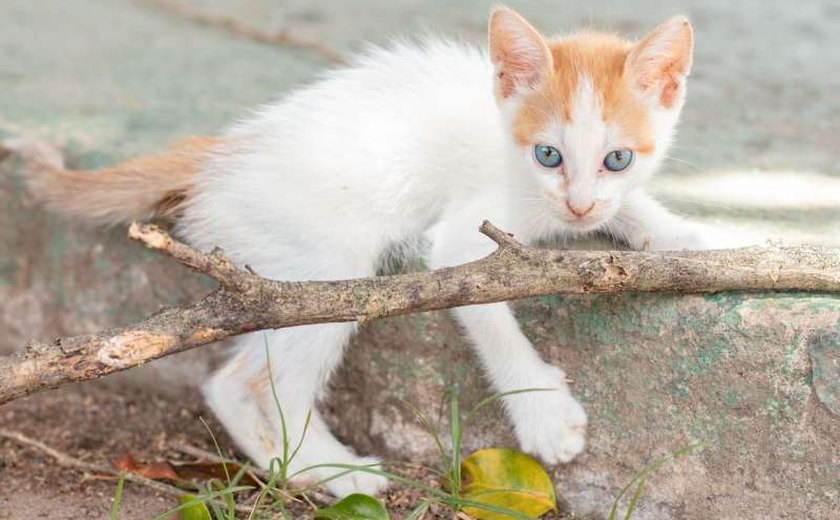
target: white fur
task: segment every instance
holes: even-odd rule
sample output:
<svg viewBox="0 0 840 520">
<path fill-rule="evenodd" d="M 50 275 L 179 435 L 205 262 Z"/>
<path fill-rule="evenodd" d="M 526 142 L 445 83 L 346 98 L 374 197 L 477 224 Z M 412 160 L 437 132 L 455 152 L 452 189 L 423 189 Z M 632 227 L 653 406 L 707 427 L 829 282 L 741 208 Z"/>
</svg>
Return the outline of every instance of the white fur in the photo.
<svg viewBox="0 0 840 520">
<path fill-rule="evenodd" d="M 433 269 L 479 258 L 494 248 L 476 229 L 485 218 L 527 242 L 563 233 L 571 234 L 609 227 L 635 247 L 680 247 L 680 222 L 640 194 L 639 183 L 658 161 L 638 161 L 622 181 L 597 181 L 594 169 L 609 150 L 620 145 L 610 128 L 602 123 L 589 81 L 582 81 L 574 122 L 547 128 L 545 139 L 566 149 L 573 179 L 569 195 L 532 160 L 532 152 L 515 147 L 508 132 L 509 122 L 493 96 L 494 67 L 482 52 L 453 43 L 431 41 L 421 46 L 397 45 L 389 50 L 375 49 L 352 65 L 263 109 L 227 133 L 227 147 L 203 173 L 178 231 L 201 248 L 220 246 L 239 264 L 248 264 L 262 275 L 285 280 L 337 279 L 372 275 L 389 247 L 426 235 L 432 242 L 428 260 Z M 557 390 L 513 396 L 504 401 L 522 447 L 549 462 L 569 461 L 584 448 L 586 413 L 572 396 L 561 369 L 546 364 L 523 335 L 506 303 L 462 308 L 455 311 L 496 391 L 548 386 Z M 307 412 L 313 410 L 313 420 L 292 471 L 320 463 L 372 463 L 376 459 L 360 458 L 336 440 L 315 409 L 355 325 L 329 324 L 267 332 L 273 374 L 293 445 L 299 440 Z M 208 381 L 203 393 L 240 448 L 260 466 L 266 467 L 281 445 L 279 418 L 265 382 L 263 332 L 238 338 L 236 355 Z M 326 485 L 337 496 L 357 491 L 375 494 L 387 484 L 381 477 L 355 472 Z M 587 223 L 575 222 L 562 202 L 569 196 L 582 204 L 591 199 L 606 201 Z M 320 468 L 309 473 L 310 478 L 323 479 L 338 471 Z M 673 124 L 660 128 L 657 143 L 669 140 Z"/>
</svg>

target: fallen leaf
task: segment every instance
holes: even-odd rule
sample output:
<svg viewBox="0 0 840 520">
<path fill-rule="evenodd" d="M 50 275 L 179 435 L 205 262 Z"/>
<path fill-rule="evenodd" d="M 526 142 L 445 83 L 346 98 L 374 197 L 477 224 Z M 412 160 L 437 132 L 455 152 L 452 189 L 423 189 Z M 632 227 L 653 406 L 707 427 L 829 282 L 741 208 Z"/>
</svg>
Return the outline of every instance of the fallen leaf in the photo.
<svg viewBox="0 0 840 520">
<path fill-rule="evenodd" d="M 153 480 L 166 480 L 174 482 L 207 481 L 214 479 L 225 481 L 228 475 L 232 476 L 238 473 L 242 466 L 236 463 L 226 462 L 227 474 L 225 470 L 225 465 L 219 462 L 200 462 L 176 463 L 165 461 L 149 463 L 139 463 L 130 452 L 127 452 L 114 461 L 113 465 L 117 470 L 129 472 Z M 238 482 L 242 485 L 257 485 L 256 481 L 246 472 Z"/>
<path fill-rule="evenodd" d="M 537 461 L 525 454 L 514 450 L 501 448 L 489 448 L 474 452 L 461 463 L 462 487 L 462 498 L 500 508 L 504 508 L 532 517 L 538 517 L 556 508 L 556 501 L 554 485 L 545 470 Z M 468 507 L 462 509 L 469 515 L 480 520 L 507 520 L 514 517 L 503 513 L 477 507 Z"/>
<path fill-rule="evenodd" d="M 221 462 L 190 462 L 188 463 L 170 463 L 175 472 L 181 480 L 193 480 L 204 481 L 215 479 L 226 481 L 228 474 L 232 479 L 243 467 L 239 464 L 231 462 L 226 462 L 224 466 Z M 257 482 L 246 472 L 238 482 L 241 485 L 257 485 Z M 227 469 L 227 474 L 225 471 L 225 466 Z"/>
<path fill-rule="evenodd" d="M 131 453 L 127 452 L 114 461 L 113 466 L 118 470 L 135 474 L 153 480 L 166 480 L 175 481 L 179 480 L 178 476 L 172 466 L 167 462 L 157 462 L 146 464 L 138 463 Z"/>
<path fill-rule="evenodd" d="M 199 501 L 192 504 L 179 511 L 180 520 L 212 520 L 210 512 L 204 502 Z M 194 495 L 185 494 L 180 497 L 180 503 L 183 505 L 196 501 L 197 497 Z"/>
<path fill-rule="evenodd" d="M 368 495 L 358 493 L 349 495 L 332 506 L 316 511 L 314 515 L 316 519 L 335 520 L 389 520 L 389 514 L 385 508 L 379 500 Z"/>
</svg>

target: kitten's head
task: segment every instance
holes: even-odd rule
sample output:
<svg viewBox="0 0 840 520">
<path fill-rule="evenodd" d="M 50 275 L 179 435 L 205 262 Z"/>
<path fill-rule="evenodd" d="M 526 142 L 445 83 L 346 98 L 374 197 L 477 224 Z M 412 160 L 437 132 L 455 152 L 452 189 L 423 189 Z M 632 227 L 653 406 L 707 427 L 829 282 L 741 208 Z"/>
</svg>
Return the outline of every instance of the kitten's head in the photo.
<svg viewBox="0 0 840 520">
<path fill-rule="evenodd" d="M 686 79 L 692 63 L 693 34 L 691 24 L 683 17 L 670 18 L 637 43 L 628 42 L 611 35 L 590 33 L 546 39 L 518 14 L 508 8 L 499 8 L 492 13 L 489 26 L 490 56 L 495 68 L 496 97 L 508 126 L 516 162 L 536 183 L 541 195 L 550 201 L 552 210 L 570 230 L 587 231 L 600 227 L 619 210 L 623 197 L 656 169 L 669 144 L 684 100 Z"/>
</svg>

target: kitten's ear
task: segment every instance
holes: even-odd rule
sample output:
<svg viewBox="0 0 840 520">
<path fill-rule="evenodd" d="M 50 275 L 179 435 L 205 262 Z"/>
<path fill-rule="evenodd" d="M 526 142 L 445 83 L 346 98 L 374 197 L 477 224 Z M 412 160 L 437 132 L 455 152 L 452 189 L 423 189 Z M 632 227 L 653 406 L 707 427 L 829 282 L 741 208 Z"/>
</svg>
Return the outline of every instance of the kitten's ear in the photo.
<svg viewBox="0 0 840 520">
<path fill-rule="evenodd" d="M 645 96 L 658 101 L 661 106 L 667 109 L 679 104 L 684 94 L 686 79 L 691 69 L 693 49 L 693 29 L 687 17 L 672 17 L 661 24 L 633 47 L 625 63 L 625 71 L 633 80 L 636 88 Z"/>
<path fill-rule="evenodd" d="M 504 7 L 493 10 L 489 22 L 489 48 L 491 61 L 495 67 L 497 94 L 503 99 L 510 97 L 520 88 L 533 88 L 551 73 L 552 65 L 552 58 L 550 50 L 540 33 L 515 11 Z"/>
</svg>

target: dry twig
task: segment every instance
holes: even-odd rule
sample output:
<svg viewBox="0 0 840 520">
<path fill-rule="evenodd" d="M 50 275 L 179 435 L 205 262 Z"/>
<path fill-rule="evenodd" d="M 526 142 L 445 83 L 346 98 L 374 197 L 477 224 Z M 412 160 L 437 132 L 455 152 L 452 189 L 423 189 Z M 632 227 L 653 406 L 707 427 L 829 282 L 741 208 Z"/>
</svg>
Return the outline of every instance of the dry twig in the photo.
<svg viewBox="0 0 840 520">
<path fill-rule="evenodd" d="M 814 247 L 780 247 L 688 252 L 566 251 L 526 247 L 486 221 L 479 230 L 498 244 L 498 249 L 483 259 L 453 267 L 427 272 L 336 281 L 285 282 L 265 279 L 248 270 L 236 268 L 218 249 L 206 254 L 179 242 L 154 225 L 133 224 L 129 233 L 133 239 L 217 280 L 221 287 L 189 306 L 165 309 L 136 324 L 87 335 L 57 339 L 49 343 L 31 342 L 21 354 L 0 358 L 0 404 L 45 389 L 76 381 L 92 379 L 142 364 L 151 360 L 246 332 L 318 323 L 355 321 L 476 304 L 563 293 L 622 292 L 656 292 L 707 293 L 723 291 L 783 291 L 840 292 L 840 251 Z"/>
<path fill-rule="evenodd" d="M 106 475 L 119 478 L 121 472 L 109 466 L 95 464 L 81 460 L 63 453 L 37 440 L 31 438 L 19 432 L 0 428 L 0 438 L 6 438 L 20 445 L 32 448 L 52 458 L 61 467 L 83 471 L 87 474 Z M 149 479 L 133 473 L 125 473 L 125 480 L 145 486 L 161 493 L 179 497 L 185 494 L 185 491 L 177 487 L 161 482 Z M 235 506 L 238 512 L 250 513 L 251 509 L 244 506 Z"/>
<path fill-rule="evenodd" d="M 181 453 L 195 458 L 200 461 L 206 461 L 229 464 L 238 464 L 237 462 L 220 457 L 216 454 L 183 442 L 177 442 L 172 445 L 173 449 Z M 247 472 L 254 480 L 258 479 L 264 483 L 271 479 L 268 471 L 250 467 Z M 334 501 L 327 495 L 316 490 L 307 490 L 305 494 L 322 504 L 329 504 Z M 292 493 L 288 499 L 297 499 Z"/>
<path fill-rule="evenodd" d="M 339 64 L 347 64 L 346 58 L 338 51 L 320 40 L 306 38 L 295 33 L 287 28 L 275 33 L 270 33 L 248 26 L 232 17 L 211 15 L 183 4 L 169 0 L 142 0 L 146 3 L 175 15 L 205 26 L 223 29 L 237 36 L 257 42 L 266 44 L 301 48 L 315 52 L 329 61 Z"/>
</svg>

